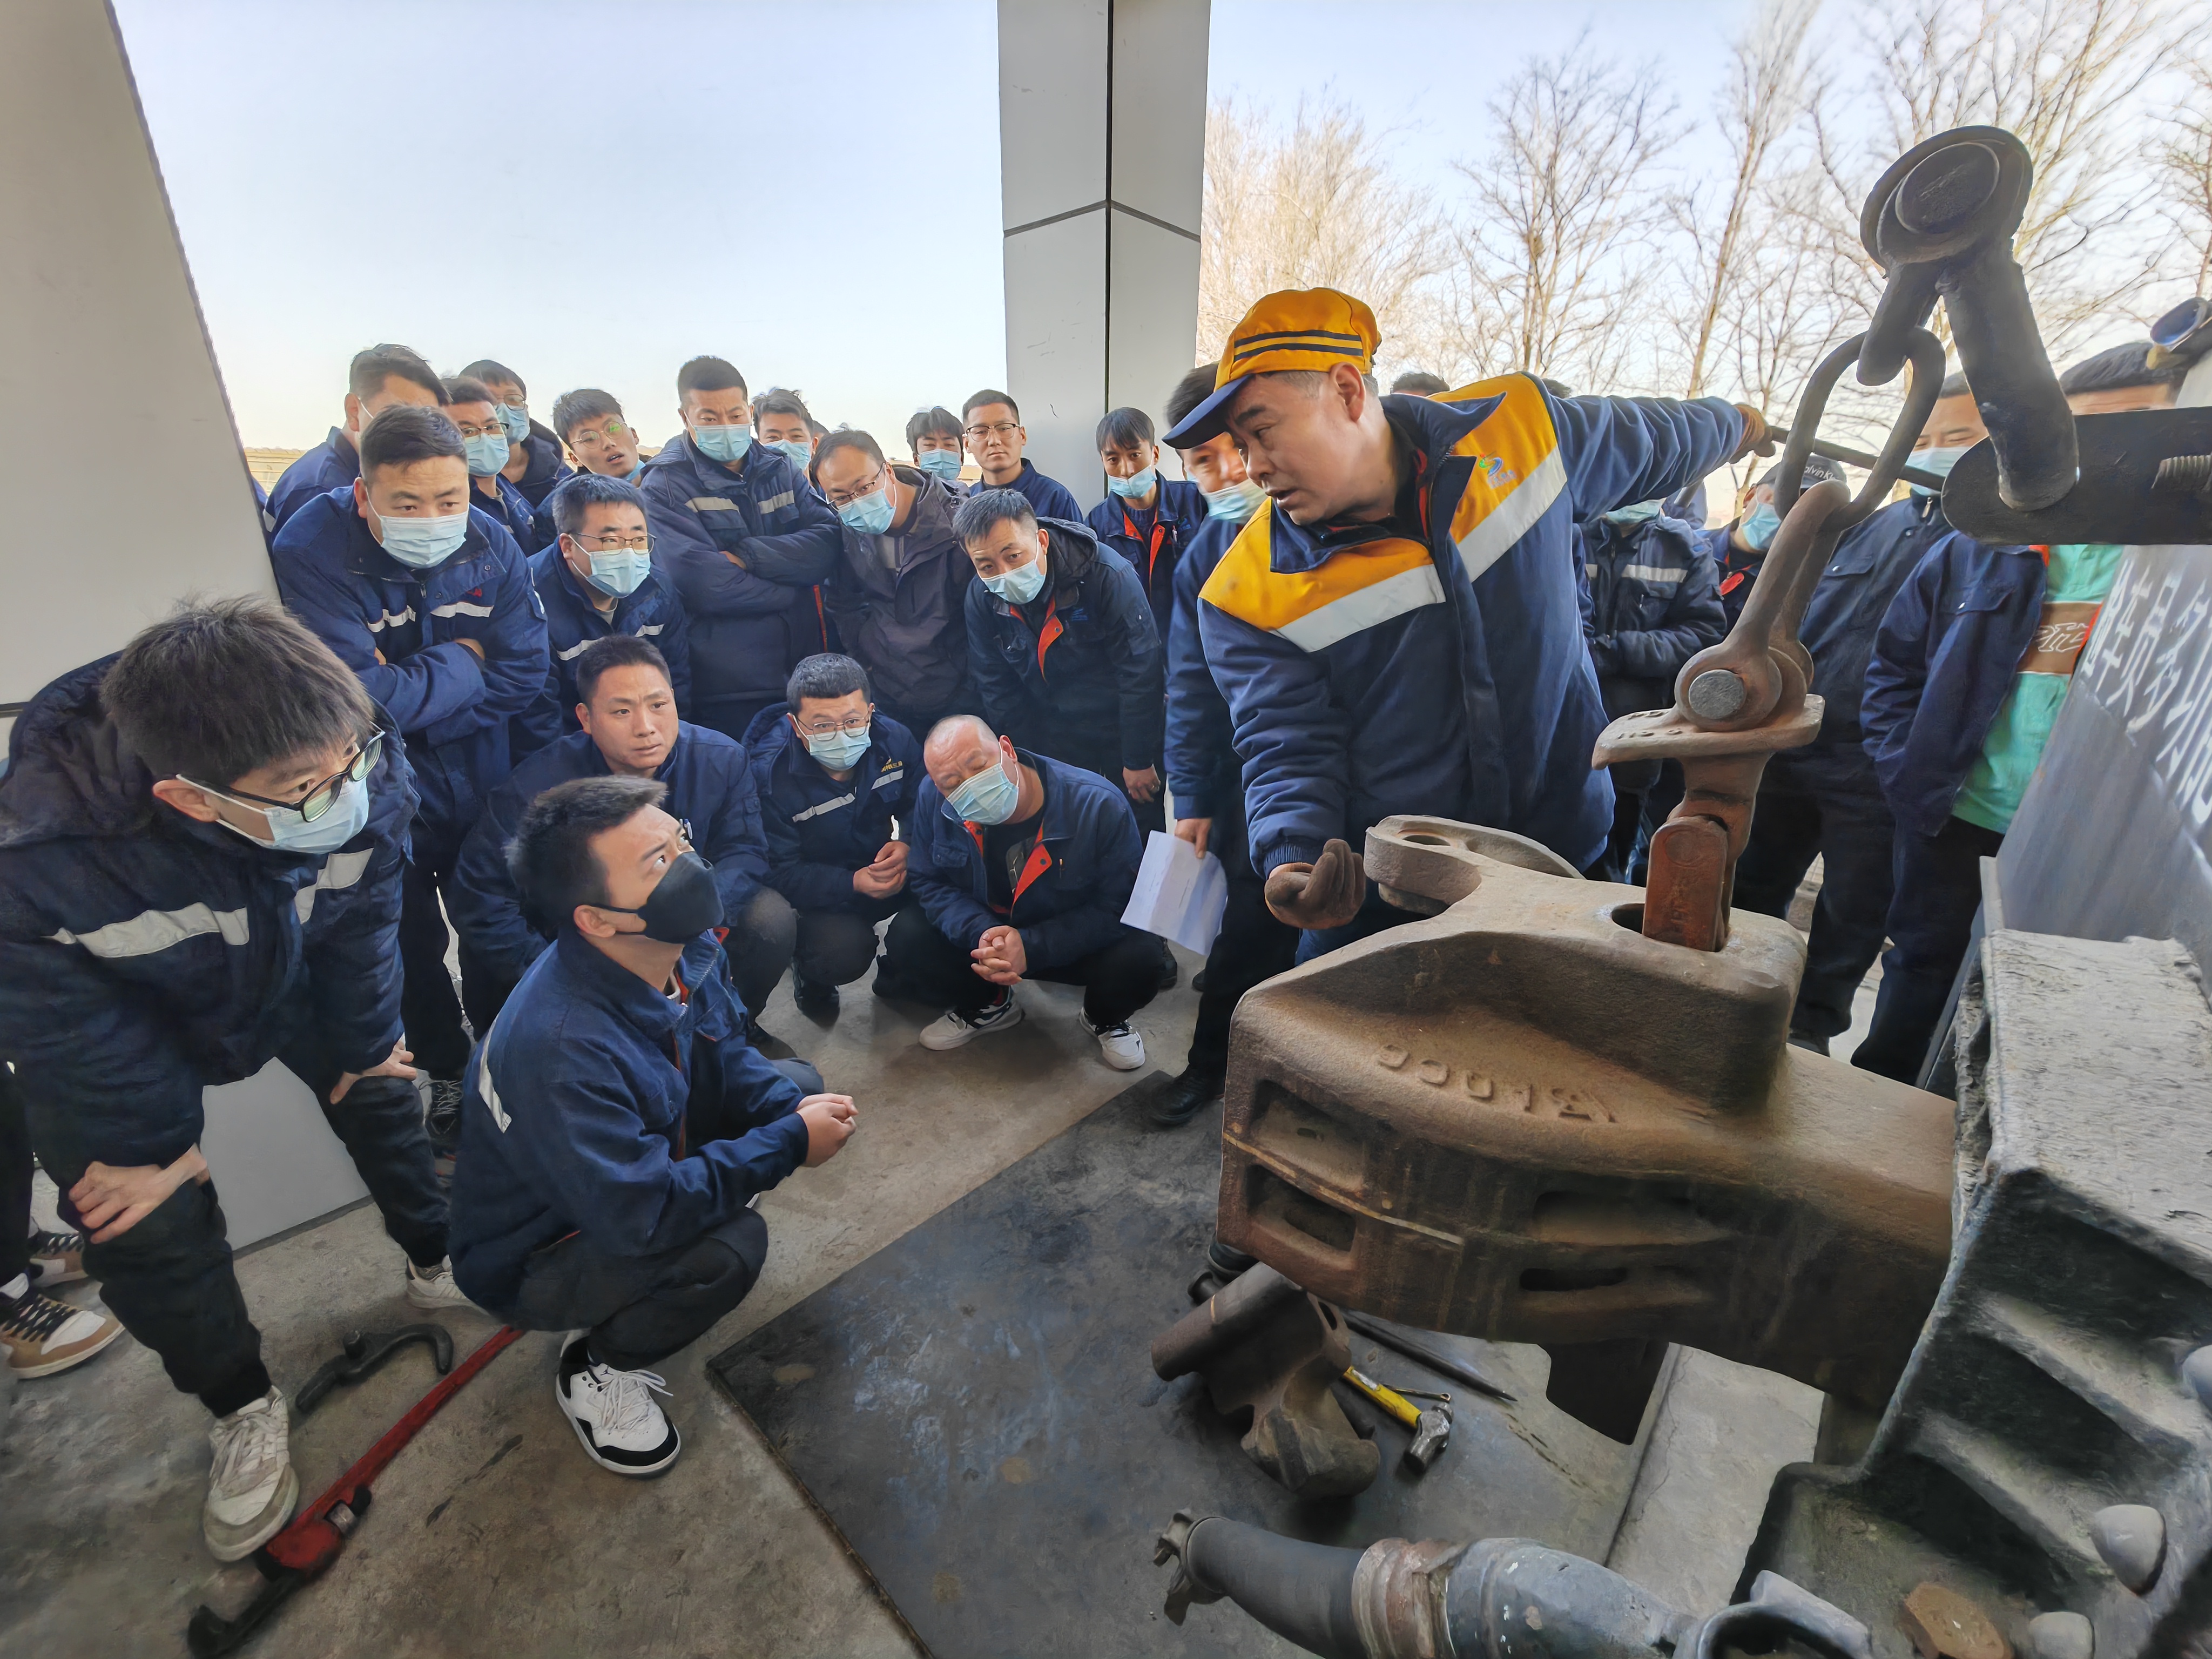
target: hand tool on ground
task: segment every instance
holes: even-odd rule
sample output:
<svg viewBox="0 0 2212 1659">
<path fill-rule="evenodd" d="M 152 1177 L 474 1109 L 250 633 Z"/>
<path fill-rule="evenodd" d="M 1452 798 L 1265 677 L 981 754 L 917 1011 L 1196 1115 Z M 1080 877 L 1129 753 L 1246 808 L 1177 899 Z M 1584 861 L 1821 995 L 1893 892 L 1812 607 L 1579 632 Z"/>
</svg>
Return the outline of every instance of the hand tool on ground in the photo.
<svg viewBox="0 0 2212 1659">
<path fill-rule="evenodd" d="M 1404 1458 L 1418 1472 L 1424 1472 L 1448 1446 L 1452 1419 L 1448 1405 L 1425 1409 L 1417 1407 L 1400 1391 L 1370 1379 L 1354 1367 L 1346 1367 L 1343 1377 L 1358 1393 L 1382 1408 L 1413 1433 Z"/>
<path fill-rule="evenodd" d="M 1419 1363 L 1425 1368 L 1507 1404 L 1516 1403 L 1515 1393 L 1476 1371 L 1471 1365 L 1421 1334 L 1376 1316 L 1346 1310 L 1342 1316 L 1348 1328 Z"/>
<path fill-rule="evenodd" d="M 356 1382 L 377 1369 L 399 1348 L 412 1341 L 425 1341 L 432 1349 L 436 1372 L 442 1376 L 452 1370 L 454 1348 L 450 1334 L 441 1326 L 427 1322 L 410 1325 L 386 1333 L 351 1333 L 345 1340 L 343 1354 L 322 1364 L 290 1401 L 291 1417 L 295 1420 L 312 1413 L 337 1382 Z"/>
<path fill-rule="evenodd" d="M 192 1616 L 187 1630 L 187 1646 L 195 1659 L 210 1659 L 236 1651 L 295 1589 L 323 1571 L 336 1559 L 372 1499 L 372 1483 L 439 1409 L 494 1358 L 523 1334 L 516 1328 L 504 1325 L 455 1369 L 442 1377 L 359 1460 L 251 1559 L 268 1582 L 235 1619 L 225 1619 L 204 1603 Z"/>
</svg>

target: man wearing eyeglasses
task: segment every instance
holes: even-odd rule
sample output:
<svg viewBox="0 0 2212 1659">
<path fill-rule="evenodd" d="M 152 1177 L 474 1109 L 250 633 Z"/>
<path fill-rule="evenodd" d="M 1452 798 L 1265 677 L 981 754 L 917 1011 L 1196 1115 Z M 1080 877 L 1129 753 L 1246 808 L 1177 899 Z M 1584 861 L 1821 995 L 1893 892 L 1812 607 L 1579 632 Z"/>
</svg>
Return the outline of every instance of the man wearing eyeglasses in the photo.
<svg viewBox="0 0 2212 1659">
<path fill-rule="evenodd" d="M 550 429 L 530 417 L 524 382 L 512 369 L 492 359 L 480 359 L 466 366 L 460 373 L 483 384 L 498 401 L 501 419 L 511 447 L 509 460 L 501 475 L 518 489 L 534 510 L 559 483 L 574 471 L 562 458 L 562 442 Z"/>
<path fill-rule="evenodd" d="M 894 821 L 911 822 L 922 772 L 919 744 L 906 726 L 884 714 L 872 699 L 869 672 L 851 657 L 825 653 L 805 659 L 792 672 L 783 704 L 759 714 L 747 733 L 746 746 L 760 799 L 770 884 L 797 912 L 793 997 L 801 1013 L 823 1021 L 836 1018 L 840 986 L 860 978 L 878 959 L 877 926 L 914 902 L 907 886 L 907 846 L 896 836 Z"/>
<path fill-rule="evenodd" d="M 866 432 L 845 429 L 823 439 L 815 462 L 816 483 L 843 525 L 843 557 L 825 591 L 844 647 L 867 670 L 878 707 L 911 732 L 924 733 L 941 718 L 973 708 L 963 602 L 975 570 L 951 524 L 961 497 L 931 472 L 888 463 L 876 441 Z"/>
<path fill-rule="evenodd" d="M 514 744 L 517 759 L 580 727 L 577 660 L 592 642 L 615 634 L 651 640 L 665 662 L 677 714 L 690 705 L 690 680 L 686 617 L 672 580 L 655 565 L 643 499 L 631 484 L 586 473 L 568 479 L 548 498 L 557 538 L 531 558 L 532 579 L 546 612 L 550 659 L 544 692 L 516 725 Z"/>
<path fill-rule="evenodd" d="M 595 388 L 580 388 L 560 395 L 552 410 L 553 424 L 562 443 L 574 453 L 583 472 L 639 485 L 642 480 L 643 464 L 637 434 L 623 416 L 620 404 L 611 394 Z M 536 526 L 541 546 L 550 544 L 558 532 L 553 522 L 550 495 L 537 508 Z"/>
<path fill-rule="evenodd" d="M 525 558 L 505 528 L 471 507 L 465 446 L 457 428 L 440 410 L 403 409 L 380 415 L 363 441 L 362 478 L 302 507 L 276 538 L 271 560 L 285 604 L 354 671 L 403 733 L 422 800 L 411 836 L 399 945 L 404 966 L 404 1023 L 410 1047 L 432 1079 L 432 1138 L 448 1146 L 457 1121 L 469 1041 L 446 960 L 449 940 L 439 895 L 449 886 L 462 839 L 510 768 L 509 724 L 543 693 L 548 669 L 545 622 Z M 465 942 L 461 960 L 465 994 L 476 975 Z"/>
<path fill-rule="evenodd" d="M 695 721 L 740 738 L 759 710 L 781 700 L 786 677 L 799 659 L 828 648 L 826 614 L 815 590 L 835 570 L 842 547 L 837 520 L 787 454 L 754 439 L 754 413 L 743 375 L 722 358 L 696 357 L 678 373 L 678 411 L 685 430 L 653 458 L 641 484 L 658 547 L 686 607 L 690 625 Z"/>
<path fill-rule="evenodd" d="M 1025 496 L 1038 518 L 1051 518 L 1081 523 L 1085 516 L 1071 492 L 1055 480 L 1040 472 L 1024 455 L 1027 436 L 1012 396 L 999 390 L 985 389 L 974 393 L 963 406 L 962 418 L 968 450 L 983 475 L 977 489 L 1012 489 Z"/>
<path fill-rule="evenodd" d="M 463 1304 L 447 1267 L 447 1217 L 401 1034 L 401 975 L 393 948 L 413 792 L 406 755 L 358 680 L 313 634 L 265 600 L 228 599 L 182 608 L 111 657 L 68 673 L 38 695 L 18 719 L 0 792 L 0 1060 L 15 1067 L 33 1148 L 61 1189 L 64 1220 L 87 1235 L 82 1262 L 114 1315 L 215 1417 L 204 1534 L 217 1559 L 240 1560 L 286 1522 L 299 1491 L 288 1456 L 287 1415 L 235 1275 L 215 1187 L 199 1152 L 204 1089 L 246 1079 L 278 1058 L 313 1091 L 408 1259 L 407 1299 L 426 1309 Z"/>
<path fill-rule="evenodd" d="M 502 405 L 483 383 L 463 375 L 446 380 L 447 413 L 462 435 L 471 477 L 471 507 L 485 513 L 506 527 L 526 555 L 543 544 L 534 526 L 535 507 L 504 474 L 512 453 Z"/>
</svg>

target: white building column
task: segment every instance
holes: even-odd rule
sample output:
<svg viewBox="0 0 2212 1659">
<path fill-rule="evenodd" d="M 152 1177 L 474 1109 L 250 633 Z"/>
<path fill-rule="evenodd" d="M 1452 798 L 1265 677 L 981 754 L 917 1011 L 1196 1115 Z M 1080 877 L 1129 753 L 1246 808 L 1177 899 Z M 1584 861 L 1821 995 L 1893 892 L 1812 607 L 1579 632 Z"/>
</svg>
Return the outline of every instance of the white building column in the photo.
<svg viewBox="0 0 2212 1659">
<path fill-rule="evenodd" d="M 999 0 L 999 31 L 1005 279 L 1009 386 L 1023 413 L 1031 460 L 1090 506 L 1104 494 L 1092 434 L 1107 409 L 1133 404 L 1162 422 L 1167 393 L 1194 362 L 1210 0 Z"/>
</svg>

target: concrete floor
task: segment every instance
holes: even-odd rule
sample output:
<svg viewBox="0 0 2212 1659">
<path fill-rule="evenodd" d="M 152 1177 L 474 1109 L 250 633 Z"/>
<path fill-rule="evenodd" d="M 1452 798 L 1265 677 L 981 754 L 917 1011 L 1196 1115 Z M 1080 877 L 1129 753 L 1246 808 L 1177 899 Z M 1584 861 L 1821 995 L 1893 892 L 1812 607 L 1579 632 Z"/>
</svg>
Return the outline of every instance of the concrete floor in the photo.
<svg viewBox="0 0 2212 1659">
<path fill-rule="evenodd" d="M 588 1464 L 550 1399 L 555 1338 L 532 1334 L 498 1358 L 404 1453 L 376 1485 L 376 1505 L 334 1571 L 287 1606 L 250 1650 L 272 1656 L 545 1654 L 865 1656 L 913 1653 L 902 1629 L 744 1419 L 706 1381 L 702 1361 L 1038 1146 L 1133 1081 L 1104 1067 L 1077 1023 L 1074 990 L 1030 984 L 1024 1025 L 952 1055 L 930 1055 L 912 1042 L 919 1015 L 851 990 L 837 1024 L 820 1031 L 778 993 L 763 1022 L 860 1103 L 860 1133 L 834 1164 L 796 1176 L 763 1201 L 773 1243 L 762 1284 L 743 1308 L 665 1366 L 684 1459 L 662 1480 L 628 1483 Z M 204 1411 L 172 1389 L 150 1355 L 127 1339 L 78 1370 L 20 1386 L 0 1443 L 0 1649 L 40 1656 L 180 1651 L 185 1620 L 202 1600 L 234 1613 L 260 1583 L 251 1565 L 218 1566 L 202 1546 L 198 1516 L 209 1460 Z M 1778 1378 L 1687 1352 L 1675 1367 L 1644 1473 L 1615 1547 L 1615 1561 L 1686 1608 L 1717 1607 L 1727 1596 L 1775 1468 L 1808 1455 L 1817 1395 Z M 279 1384 L 293 1389 L 355 1329 L 409 1323 L 399 1254 L 367 1206 L 246 1252 L 238 1268 Z M 319 1492 L 427 1387 L 431 1370 L 418 1349 L 294 1426 L 292 1446 L 305 1493 Z M 1138 1018 L 1154 1066 L 1178 1071 L 1196 1006 L 1186 984 Z M 463 1353 L 494 1328 L 487 1317 L 445 1315 Z M 1164 1624 L 1164 1653 L 1195 1651 Z"/>
</svg>

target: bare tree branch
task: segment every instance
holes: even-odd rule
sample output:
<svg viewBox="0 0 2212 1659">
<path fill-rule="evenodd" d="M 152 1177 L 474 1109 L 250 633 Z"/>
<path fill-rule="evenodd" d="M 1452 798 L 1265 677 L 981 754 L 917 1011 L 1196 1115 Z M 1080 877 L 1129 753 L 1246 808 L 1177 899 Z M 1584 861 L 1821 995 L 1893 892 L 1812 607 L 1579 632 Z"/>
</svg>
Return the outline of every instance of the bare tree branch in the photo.
<svg viewBox="0 0 2212 1659">
<path fill-rule="evenodd" d="M 2202 56 L 2186 64 L 2184 100 L 2166 114 L 2149 156 L 2160 178 L 2162 208 L 2173 227 L 2183 255 L 2182 270 L 2192 294 L 2202 297 L 2212 292 L 2212 56 Z"/>
</svg>

